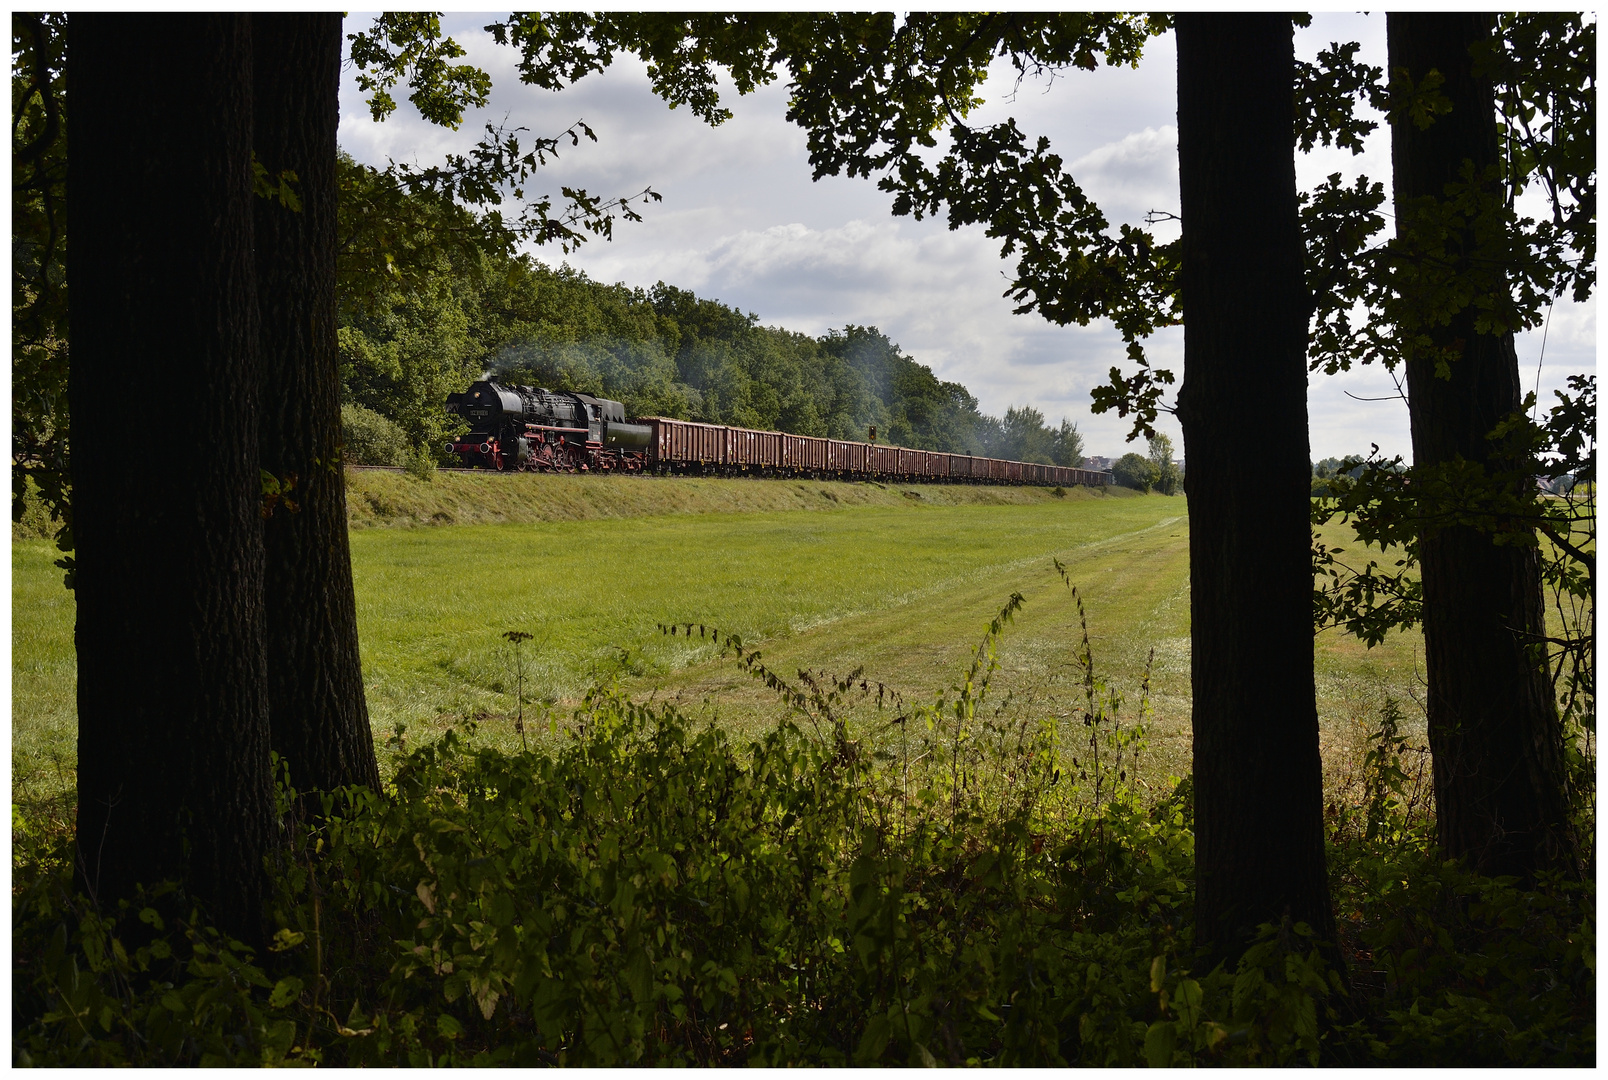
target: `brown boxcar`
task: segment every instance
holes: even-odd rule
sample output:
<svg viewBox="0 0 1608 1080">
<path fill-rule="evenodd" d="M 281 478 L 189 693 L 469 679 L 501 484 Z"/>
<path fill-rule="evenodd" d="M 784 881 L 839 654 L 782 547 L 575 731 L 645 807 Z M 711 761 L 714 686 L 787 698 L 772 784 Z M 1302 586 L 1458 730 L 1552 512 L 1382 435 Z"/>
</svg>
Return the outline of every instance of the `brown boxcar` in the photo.
<svg viewBox="0 0 1608 1080">
<path fill-rule="evenodd" d="M 726 430 L 727 464 L 747 471 L 779 468 L 782 462 L 782 441 L 784 437 L 781 433 L 730 427 Z"/>
<path fill-rule="evenodd" d="M 725 465 L 725 427 L 662 417 L 650 417 L 642 421 L 654 429 L 651 444 L 650 463 L 654 466 Z"/>
<path fill-rule="evenodd" d="M 829 440 L 814 437 L 790 435 L 784 437 L 783 452 L 783 463 L 786 468 L 800 472 L 819 473 L 828 471 L 828 452 Z"/>
<path fill-rule="evenodd" d="M 836 456 L 835 469 L 849 475 L 865 475 L 871 471 L 870 444 L 847 441 L 833 441 L 833 451 Z"/>
</svg>

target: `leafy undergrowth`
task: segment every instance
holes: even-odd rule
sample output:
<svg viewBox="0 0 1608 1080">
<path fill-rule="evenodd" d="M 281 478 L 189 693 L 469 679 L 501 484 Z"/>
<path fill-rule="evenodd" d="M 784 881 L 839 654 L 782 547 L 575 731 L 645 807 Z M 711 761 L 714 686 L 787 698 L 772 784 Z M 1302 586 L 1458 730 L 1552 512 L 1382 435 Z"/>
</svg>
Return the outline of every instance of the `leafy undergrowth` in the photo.
<svg viewBox="0 0 1608 1080">
<path fill-rule="evenodd" d="M 1084 706 L 1062 725 L 1009 720 L 987 700 L 996 640 L 1020 598 L 1002 612 L 955 690 L 923 707 L 890 702 L 882 738 L 855 738 L 838 717 L 849 698 L 880 692 L 868 680 L 780 679 L 735 639 L 721 643 L 781 696 L 789 715 L 761 739 L 738 743 L 714 727 L 694 728 L 670 706 L 633 704 L 602 688 L 573 713 L 557 752 L 511 754 L 479 744 L 472 723 L 408 754 L 387 792 L 343 791 L 309 798 L 279 788 L 288 844 L 275 858 L 272 946 L 259 953 L 218 934 L 183 893 L 169 885 L 105 913 L 70 892 L 68 828 L 35 815 L 14 820 L 13 1052 L 17 1064 L 686 1065 L 1588 1064 L 1594 1061 L 1594 891 L 1558 881 L 1532 892 L 1436 862 L 1422 816 L 1402 793 L 1401 743 L 1384 724 L 1355 811 L 1338 813 L 1330 852 L 1350 988 L 1328 967 L 1304 926 L 1268 926 L 1234 970 L 1204 968 L 1191 943 L 1191 790 L 1187 779 L 1147 806 L 1132 783 L 1147 704 L 1125 719 L 1083 645 Z"/>
</svg>

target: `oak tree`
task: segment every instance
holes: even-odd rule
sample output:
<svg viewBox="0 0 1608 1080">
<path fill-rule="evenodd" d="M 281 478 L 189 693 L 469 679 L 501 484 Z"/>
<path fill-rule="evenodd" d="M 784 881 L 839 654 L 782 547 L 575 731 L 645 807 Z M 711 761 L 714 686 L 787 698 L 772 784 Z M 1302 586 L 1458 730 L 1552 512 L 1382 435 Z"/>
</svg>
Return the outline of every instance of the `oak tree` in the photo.
<svg viewBox="0 0 1608 1080">
<path fill-rule="evenodd" d="M 1317 595 L 1317 624 L 1342 626 L 1373 644 L 1394 628 L 1423 623 L 1428 715 L 1440 849 L 1486 873 L 1532 877 L 1542 870 L 1576 871 L 1579 854 L 1570 827 L 1571 769 L 1556 704 L 1559 690 L 1575 711 L 1590 694 L 1591 632 L 1578 621 L 1557 638 L 1546 629 L 1542 580 L 1562 599 L 1593 605 L 1593 560 L 1575 501 L 1541 498 L 1535 477 L 1567 474 L 1581 466 L 1595 382 L 1578 378 L 1544 425 L 1531 420 L 1517 366 L 1513 333 L 1542 326 L 1551 300 L 1568 292 L 1583 301 L 1594 289 L 1594 27 L 1572 12 L 1510 15 L 1392 15 L 1386 20 L 1391 75 L 1353 65 L 1336 112 L 1362 97 L 1389 115 L 1392 142 L 1395 236 L 1381 244 L 1383 188 L 1364 179 L 1344 190 L 1333 177 L 1306 208 L 1310 260 L 1318 280 L 1312 365 L 1332 372 L 1363 362 L 1403 371 L 1413 438 L 1413 466 L 1374 460 L 1327 485 L 1338 500 L 1315 510 L 1315 521 L 1345 517 L 1361 538 L 1401 557 L 1390 571 L 1376 557 L 1354 567 L 1320 544 L 1316 553 L 1328 584 Z M 1518 199 L 1528 186 L 1540 189 L 1550 215 L 1537 221 L 1519 215 Z"/>
<path fill-rule="evenodd" d="M 1488 14 L 1392 13 L 1387 18 L 1390 63 L 1401 97 L 1430 86 L 1437 96 L 1427 117 L 1401 106 L 1391 116 L 1397 266 L 1416 288 L 1419 310 L 1403 322 L 1402 352 L 1409 395 L 1415 471 L 1425 478 L 1450 465 L 1471 466 L 1511 487 L 1528 483 L 1521 462 L 1503 462 L 1501 445 L 1489 437 L 1523 402 L 1513 335 L 1509 276 L 1499 260 L 1494 274 L 1480 232 L 1506 207 L 1495 93 L 1489 74 L 1476 71 L 1477 49 L 1490 46 L 1496 17 Z M 1560 726 L 1546 666 L 1536 645 L 1547 636 L 1537 547 L 1505 542 L 1472 526 L 1423 520 L 1417 550 L 1422 579 L 1429 740 L 1433 754 L 1438 834 L 1442 851 L 1488 874 L 1534 875 L 1535 871 L 1574 864 L 1566 829 L 1566 782 Z M 1446 295 L 1454 287 L 1469 297 L 1462 303 Z"/>
<path fill-rule="evenodd" d="M 72 472 L 76 548 L 78 701 L 78 878 L 103 903 L 164 879 L 186 879 L 227 929 L 255 938 L 273 813 L 269 759 L 258 428 L 259 379 L 253 225 L 251 17 L 247 16 L 73 14 L 69 19 L 67 88 L 76 132 L 66 195 L 75 235 L 68 255 Z"/>
<path fill-rule="evenodd" d="M 267 694 L 272 748 L 289 764 L 291 782 L 300 790 L 329 790 L 348 784 L 380 785 L 363 686 L 345 508 L 336 327 L 336 170 L 341 23 L 339 14 L 283 14 L 253 16 L 253 145 L 261 174 L 289 186 L 288 198 L 259 198 L 255 203 L 254 234 L 259 326 L 259 463 L 271 485 L 264 529 Z"/>
<path fill-rule="evenodd" d="M 1334 926 L 1326 870 L 1310 598 L 1306 329 L 1308 308 L 1294 166 L 1295 143 L 1293 26 L 1287 17 L 1260 15 L 1180 15 L 1177 22 L 1182 271 L 1185 372 L 1176 407 L 1190 469 L 1191 663 L 1195 801 L 1197 939 L 1222 945 L 1249 939 L 1257 924 L 1286 917 L 1309 924 L 1323 941 L 1332 942 Z"/>
</svg>

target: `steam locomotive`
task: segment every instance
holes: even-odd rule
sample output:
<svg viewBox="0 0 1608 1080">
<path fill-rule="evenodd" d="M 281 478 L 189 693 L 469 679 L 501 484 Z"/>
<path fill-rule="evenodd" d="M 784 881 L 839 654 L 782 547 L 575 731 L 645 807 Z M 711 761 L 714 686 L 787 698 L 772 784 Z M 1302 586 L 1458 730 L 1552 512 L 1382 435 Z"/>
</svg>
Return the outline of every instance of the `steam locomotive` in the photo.
<svg viewBox="0 0 1608 1080">
<path fill-rule="evenodd" d="M 490 378 L 473 384 L 465 392 L 449 394 L 445 411 L 465 418 L 472 430 L 447 445 L 448 452 L 459 456 L 466 466 L 505 470 L 580 472 L 642 471 L 653 430 L 647 425 L 625 423 L 624 406 L 619 402 L 571 392 L 557 392 L 525 386 L 505 386 Z"/>
<path fill-rule="evenodd" d="M 1113 482 L 1110 473 L 1061 466 L 735 427 L 653 416 L 627 423 L 622 403 L 578 393 L 502 384 L 490 377 L 446 398 L 446 410 L 467 420 L 471 431 L 446 445 L 468 467 L 525 471 L 662 473 L 729 476 L 794 476 L 820 479 L 922 481 L 1059 486 L 1081 485 L 1102 486 Z"/>
</svg>

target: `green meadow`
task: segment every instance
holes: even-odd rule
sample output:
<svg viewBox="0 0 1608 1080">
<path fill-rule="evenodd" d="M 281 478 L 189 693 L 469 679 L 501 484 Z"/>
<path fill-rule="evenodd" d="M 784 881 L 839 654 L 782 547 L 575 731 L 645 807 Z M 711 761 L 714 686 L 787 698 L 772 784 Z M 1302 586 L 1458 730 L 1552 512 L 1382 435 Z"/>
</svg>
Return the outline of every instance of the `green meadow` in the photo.
<svg viewBox="0 0 1608 1080">
<path fill-rule="evenodd" d="M 1098 676 L 1122 697 L 1124 715 L 1136 719 L 1148 670 L 1149 774 L 1156 780 L 1188 769 L 1189 682 L 1188 524 L 1184 498 L 1073 490 L 907 487 L 788 481 L 555 477 L 449 477 L 428 485 L 397 474 L 354 474 L 352 550 L 368 701 L 376 740 L 430 738 L 466 717 L 476 718 L 487 740 L 512 745 L 516 663 L 524 668 L 524 712 L 539 740 L 595 682 L 615 683 L 634 697 L 671 698 L 694 717 L 745 731 L 772 722 L 782 707 L 775 696 L 697 633 L 700 625 L 736 635 L 762 651 L 766 666 L 792 680 L 800 669 L 841 677 L 856 671 L 889 702 L 928 700 L 960 679 L 986 623 L 1015 592 L 1025 601 L 999 652 L 991 699 L 1006 712 L 1069 715 L 1084 691 L 1072 651 L 1082 634 L 1076 600 L 1053 567 L 1063 564 L 1083 604 Z M 19 785 L 52 788 L 70 783 L 75 753 L 73 605 L 46 540 L 13 541 L 13 775 Z M 1329 632 L 1318 639 L 1319 704 L 1331 780 L 1341 780 L 1383 695 L 1409 696 L 1420 642 L 1404 634 L 1373 650 Z M 874 731 L 879 711 L 873 694 L 850 704 L 850 713 Z M 418 526 L 492 511 L 499 523 Z M 502 635 L 513 629 L 533 635 L 517 655 Z M 671 623 L 693 626 L 692 638 L 661 632 Z"/>
</svg>

